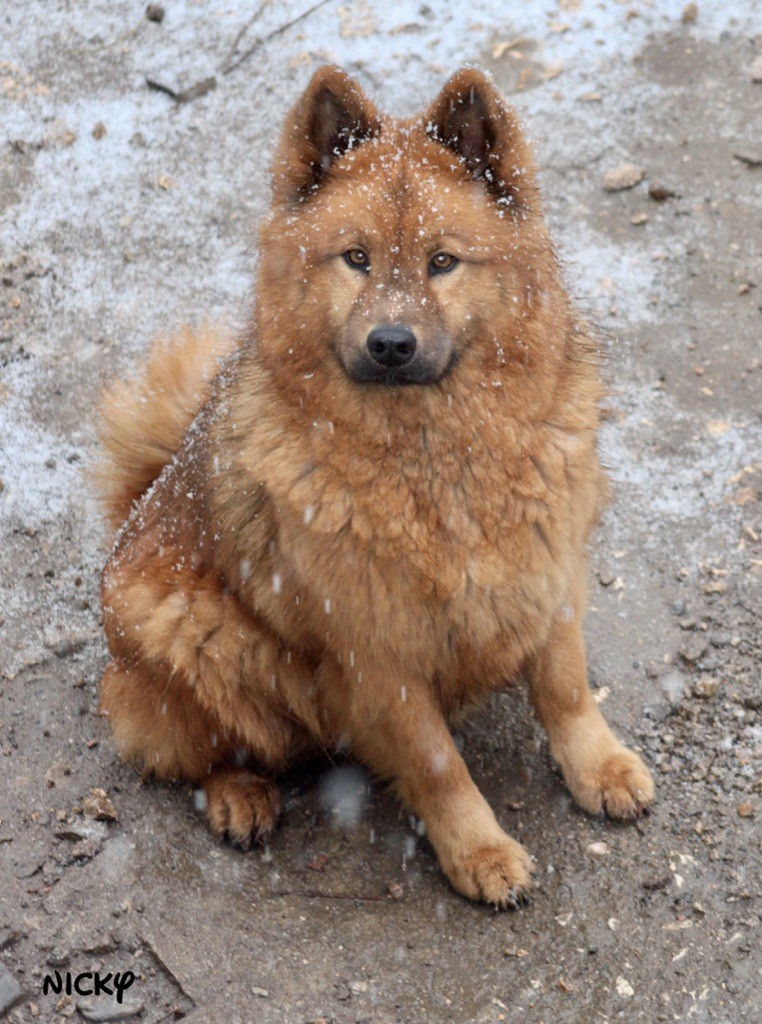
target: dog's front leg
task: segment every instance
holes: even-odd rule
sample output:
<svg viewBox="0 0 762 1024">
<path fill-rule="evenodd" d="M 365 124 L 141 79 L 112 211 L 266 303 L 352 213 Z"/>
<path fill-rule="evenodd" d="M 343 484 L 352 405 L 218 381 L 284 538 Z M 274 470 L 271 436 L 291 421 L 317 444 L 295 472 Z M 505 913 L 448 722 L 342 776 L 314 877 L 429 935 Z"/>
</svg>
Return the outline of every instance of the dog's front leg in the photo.
<svg viewBox="0 0 762 1024">
<path fill-rule="evenodd" d="M 639 756 L 625 747 L 611 731 L 593 697 L 588 684 L 582 625 L 582 601 L 578 598 L 554 619 L 547 644 L 528 661 L 526 669 L 530 687 L 530 696 L 538 717 L 547 733 L 552 756 L 560 767 L 567 785 L 578 804 L 593 815 L 604 812 L 612 818 L 633 819 L 646 812 L 653 800 L 654 786 L 648 771 Z"/>
<path fill-rule="evenodd" d="M 379 776 L 390 780 L 403 803 L 422 819 L 441 866 L 455 889 L 465 896 L 504 907 L 514 906 L 523 898 L 530 883 L 530 859 L 525 849 L 501 829 L 490 807 L 473 782 L 427 682 L 391 669 L 382 676 L 364 673 L 358 682 L 355 673 L 344 673 L 336 663 L 324 664 L 321 674 L 322 692 L 332 731 L 338 740 L 348 743 L 353 754 Z"/>
</svg>

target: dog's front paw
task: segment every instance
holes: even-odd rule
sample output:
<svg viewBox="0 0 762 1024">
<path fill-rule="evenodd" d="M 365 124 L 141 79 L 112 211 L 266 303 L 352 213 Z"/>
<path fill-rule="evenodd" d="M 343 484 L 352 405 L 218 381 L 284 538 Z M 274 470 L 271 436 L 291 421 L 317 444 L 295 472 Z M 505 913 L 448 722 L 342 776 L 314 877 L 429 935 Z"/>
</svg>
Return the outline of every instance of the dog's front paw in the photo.
<svg viewBox="0 0 762 1024">
<path fill-rule="evenodd" d="M 247 848 L 253 838 L 260 841 L 273 830 L 280 811 L 280 800 L 277 786 L 271 781 L 248 771 L 231 769 L 214 772 L 202 784 L 206 802 L 206 811 L 212 831 L 219 836 L 226 834 L 234 842 Z"/>
<path fill-rule="evenodd" d="M 454 888 L 463 895 L 473 900 L 487 902 L 499 908 L 515 908 L 527 899 L 531 883 L 531 859 L 524 847 L 506 835 L 499 843 L 478 848 L 456 858 L 445 870 Z"/>
<path fill-rule="evenodd" d="M 602 760 L 596 767 L 580 773 L 570 781 L 570 788 L 576 801 L 584 810 L 596 815 L 604 813 L 610 818 L 624 820 L 634 820 L 646 814 L 654 799 L 654 785 L 650 774 L 638 755 L 623 747 Z"/>
</svg>

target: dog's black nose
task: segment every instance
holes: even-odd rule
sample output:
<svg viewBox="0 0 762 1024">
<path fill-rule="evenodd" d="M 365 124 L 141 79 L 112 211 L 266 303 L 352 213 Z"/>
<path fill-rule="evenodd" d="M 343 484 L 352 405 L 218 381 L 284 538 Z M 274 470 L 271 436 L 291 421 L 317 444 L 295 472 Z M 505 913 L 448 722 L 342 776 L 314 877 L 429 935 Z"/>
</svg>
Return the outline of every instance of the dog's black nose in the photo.
<svg viewBox="0 0 762 1024">
<path fill-rule="evenodd" d="M 366 345 L 369 353 L 374 361 L 382 366 L 389 368 L 399 367 L 409 362 L 415 353 L 417 343 L 415 335 L 407 328 L 391 326 L 382 326 L 373 329 L 368 335 Z"/>
</svg>

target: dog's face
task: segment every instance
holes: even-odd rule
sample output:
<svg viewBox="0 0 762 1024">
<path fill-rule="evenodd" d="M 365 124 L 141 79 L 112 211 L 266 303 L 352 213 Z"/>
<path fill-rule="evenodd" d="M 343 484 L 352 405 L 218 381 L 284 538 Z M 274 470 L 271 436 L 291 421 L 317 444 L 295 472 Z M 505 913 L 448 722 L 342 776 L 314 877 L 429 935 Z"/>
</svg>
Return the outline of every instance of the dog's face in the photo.
<svg viewBox="0 0 762 1024">
<path fill-rule="evenodd" d="M 467 68 L 453 77 L 423 117 L 402 121 L 381 117 L 359 87 L 337 68 L 320 69 L 288 117 L 274 165 L 274 209 L 262 232 L 258 311 L 263 356 L 280 377 L 293 383 L 330 380 L 333 392 L 364 388 L 431 388 L 468 364 L 485 374 L 514 362 L 525 366 L 531 359 L 531 333 L 522 322 L 542 312 L 542 279 L 552 261 L 539 209 L 531 160 L 515 117 L 483 74 Z"/>
</svg>

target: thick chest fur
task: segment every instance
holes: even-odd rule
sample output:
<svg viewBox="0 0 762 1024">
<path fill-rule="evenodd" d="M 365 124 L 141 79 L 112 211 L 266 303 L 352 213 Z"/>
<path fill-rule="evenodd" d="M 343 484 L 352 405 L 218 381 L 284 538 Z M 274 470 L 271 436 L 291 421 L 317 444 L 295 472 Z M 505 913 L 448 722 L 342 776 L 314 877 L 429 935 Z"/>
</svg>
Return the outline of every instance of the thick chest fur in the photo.
<svg viewBox="0 0 762 1024">
<path fill-rule="evenodd" d="M 494 686 L 514 674 L 528 653 L 544 640 L 554 614 L 563 606 L 596 505 L 597 462 L 591 447 L 552 440 L 537 445 L 537 455 L 510 458 L 492 437 L 478 443 L 472 438 L 465 451 L 453 446 L 423 453 L 370 458 L 344 453 L 335 442 L 323 457 L 289 461 L 287 452 L 263 461 L 255 471 L 264 482 L 272 506 L 273 538 L 265 572 L 250 583 L 249 594 L 286 635 L 309 634 L 311 643 L 323 644 L 342 659 L 365 659 L 391 666 L 413 664 L 444 687 L 476 683 Z"/>
</svg>

